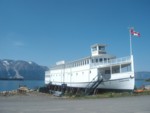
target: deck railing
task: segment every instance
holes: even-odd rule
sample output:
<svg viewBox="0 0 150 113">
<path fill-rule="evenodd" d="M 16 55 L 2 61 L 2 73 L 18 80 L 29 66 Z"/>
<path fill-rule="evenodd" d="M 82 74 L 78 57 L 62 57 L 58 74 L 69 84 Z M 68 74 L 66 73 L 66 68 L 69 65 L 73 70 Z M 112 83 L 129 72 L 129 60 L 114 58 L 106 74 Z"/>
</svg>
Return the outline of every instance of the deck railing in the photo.
<svg viewBox="0 0 150 113">
<path fill-rule="evenodd" d="M 91 62 L 91 67 L 94 66 L 92 67 L 98 66 L 102 66 L 113 65 L 123 63 L 131 62 L 131 57 L 129 56 L 125 57 L 119 58 L 107 60 L 102 62 L 92 63 Z"/>
<path fill-rule="evenodd" d="M 93 64 L 91 60 L 93 59 L 88 58 L 90 59 L 87 60 L 90 60 L 86 65 L 90 65 L 90 67 L 100 66 L 104 66 L 116 64 L 122 63 L 131 62 L 131 57 L 129 56 L 126 57 L 118 58 L 104 60 L 101 62 L 95 62 Z M 74 66 L 75 63 L 79 63 L 77 62 L 73 62 L 71 63 L 67 63 L 65 64 L 52 66 L 50 69 L 55 69 L 53 70 L 57 69 L 61 69 L 70 68 L 83 66 L 84 65 Z"/>
</svg>

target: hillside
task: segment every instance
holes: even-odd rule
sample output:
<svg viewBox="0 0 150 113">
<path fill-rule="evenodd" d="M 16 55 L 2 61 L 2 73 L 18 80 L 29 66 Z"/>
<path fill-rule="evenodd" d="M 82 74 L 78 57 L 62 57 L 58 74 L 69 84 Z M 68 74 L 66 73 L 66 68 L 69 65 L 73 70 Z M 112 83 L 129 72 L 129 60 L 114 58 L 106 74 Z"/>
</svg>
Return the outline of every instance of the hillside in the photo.
<svg viewBox="0 0 150 113">
<path fill-rule="evenodd" d="M 41 66 L 33 62 L 29 62 L 20 60 L 15 61 L 15 60 L 4 59 L 6 60 L 0 60 L 0 79 L 17 79 L 32 80 L 44 80 L 45 72 L 47 70 L 49 69 L 45 66 Z"/>
</svg>

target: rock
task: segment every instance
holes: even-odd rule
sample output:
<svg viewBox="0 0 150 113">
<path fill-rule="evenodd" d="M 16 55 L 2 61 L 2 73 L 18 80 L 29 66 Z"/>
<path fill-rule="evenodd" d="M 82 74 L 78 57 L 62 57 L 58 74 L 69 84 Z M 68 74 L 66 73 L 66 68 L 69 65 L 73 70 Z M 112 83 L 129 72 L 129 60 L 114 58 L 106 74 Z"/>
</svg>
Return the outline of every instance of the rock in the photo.
<svg viewBox="0 0 150 113">
<path fill-rule="evenodd" d="M 26 87 L 21 87 L 18 89 L 18 93 L 22 93 L 25 94 L 29 92 L 29 89 Z"/>
</svg>

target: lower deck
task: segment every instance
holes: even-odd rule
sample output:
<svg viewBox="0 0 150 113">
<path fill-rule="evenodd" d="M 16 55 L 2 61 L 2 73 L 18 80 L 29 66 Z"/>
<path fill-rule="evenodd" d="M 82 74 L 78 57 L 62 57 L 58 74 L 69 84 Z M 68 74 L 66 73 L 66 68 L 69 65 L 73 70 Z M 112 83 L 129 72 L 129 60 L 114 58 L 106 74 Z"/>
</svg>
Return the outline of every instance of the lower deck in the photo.
<svg viewBox="0 0 150 113">
<path fill-rule="evenodd" d="M 103 79 L 102 83 L 100 83 L 97 87 L 97 88 L 108 89 L 128 90 L 132 90 L 134 89 L 135 79 L 136 78 L 132 77 L 132 73 L 128 73 L 123 76 L 125 77 L 113 79 L 107 80 Z M 93 81 L 85 82 L 64 82 L 63 83 L 61 82 L 54 81 L 49 83 L 51 84 L 61 86 L 62 84 L 66 84 L 67 87 L 72 87 L 83 88 L 87 88 L 89 84 L 91 85 L 96 82 L 98 81 L 93 79 Z M 117 74 L 116 76 L 118 76 Z"/>
<path fill-rule="evenodd" d="M 58 92 L 62 92 L 61 94 L 65 93 L 68 94 L 74 94 L 78 95 L 79 93 L 79 95 L 83 94 L 87 95 L 92 94 L 98 94 L 103 92 L 112 91 L 122 91 L 120 92 L 125 91 L 129 91 L 127 92 L 131 91 L 131 93 L 134 89 L 134 85 L 135 83 L 134 78 L 123 78 L 125 79 L 112 80 L 99 82 L 101 83 L 98 85 L 99 86 L 95 88 L 93 87 L 89 87 L 88 88 L 89 84 L 93 85 L 91 84 L 94 84 L 94 81 L 93 83 L 64 83 L 65 84 L 57 83 L 51 83 L 47 85 L 47 89 L 49 93 Z"/>
</svg>

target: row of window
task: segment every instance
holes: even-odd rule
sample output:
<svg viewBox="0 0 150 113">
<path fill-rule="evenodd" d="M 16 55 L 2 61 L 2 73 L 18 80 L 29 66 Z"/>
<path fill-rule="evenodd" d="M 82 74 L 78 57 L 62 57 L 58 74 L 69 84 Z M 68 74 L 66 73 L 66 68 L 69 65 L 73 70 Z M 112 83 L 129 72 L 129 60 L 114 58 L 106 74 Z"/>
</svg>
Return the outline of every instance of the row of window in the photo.
<svg viewBox="0 0 150 113">
<path fill-rule="evenodd" d="M 112 74 L 124 72 L 128 72 L 131 71 L 131 64 L 126 64 L 122 65 L 112 66 L 111 70 L 110 68 L 106 69 L 105 68 L 104 74 Z"/>
<path fill-rule="evenodd" d="M 65 68 L 76 67 L 83 66 L 89 64 L 90 60 L 90 59 L 86 59 L 84 60 L 78 61 L 71 63 L 66 64 L 58 65 L 55 67 L 52 68 L 58 69 Z M 91 63 L 97 63 L 108 62 L 111 60 L 108 58 L 94 58 L 92 59 L 91 59 Z"/>
<path fill-rule="evenodd" d="M 82 74 L 83 75 L 85 75 L 83 74 L 88 75 L 84 73 L 86 72 L 75 72 L 71 73 L 65 73 L 65 75 L 72 75 L 70 76 L 77 75 L 75 76 Z M 59 74 L 52 74 L 49 76 L 63 76 L 63 73 Z M 89 74 L 91 74 L 91 71 L 89 71 Z M 87 71 L 86 73 L 88 73 Z"/>
<path fill-rule="evenodd" d="M 66 67 L 76 67 L 83 66 L 89 64 L 89 59 L 85 59 L 85 60 L 78 61 L 73 63 L 67 64 Z"/>
<path fill-rule="evenodd" d="M 105 47 L 103 46 L 99 46 L 98 49 L 96 45 L 95 47 L 92 48 L 92 51 L 97 51 L 97 49 L 100 50 L 104 51 L 105 49 Z"/>
<path fill-rule="evenodd" d="M 131 64 L 126 64 L 122 65 L 119 65 L 106 68 L 103 69 L 102 72 L 99 72 L 103 75 L 114 74 L 116 73 L 127 72 L 131 71 Z M 87 73 L 91 74 L 91 69 L 88 73 L 87 71 L 86 74 L 85 74 L 84 70 L 83 72 L 74 72 L 68 73 L 70 72 L 66 73 L 56 74 L 57 73 L 50 75 L 53 76 L 63 76 L 63 74 L 70 75 L 71 76 L 76 75 L 77 77 L 79 73 L 80 76 L 80 74 L 85 75 L 83 74 L 88 75 L 87 74 Z"/>
<path fill-rule="evenodd" d="M 98 63 L 101 62 L 99 63 L 105 62 L 109 62 L 110 59 L 108 58 L 94 58 L 96 59 L 92 59 L 92 63 Z"/>
</svg>

